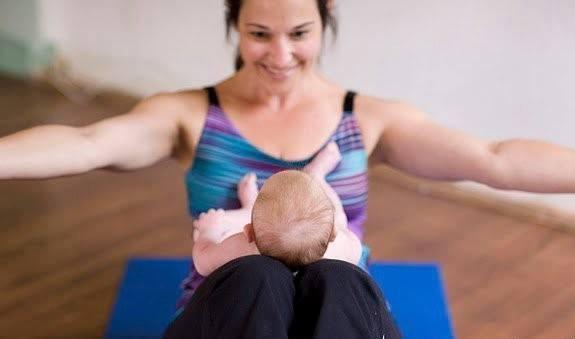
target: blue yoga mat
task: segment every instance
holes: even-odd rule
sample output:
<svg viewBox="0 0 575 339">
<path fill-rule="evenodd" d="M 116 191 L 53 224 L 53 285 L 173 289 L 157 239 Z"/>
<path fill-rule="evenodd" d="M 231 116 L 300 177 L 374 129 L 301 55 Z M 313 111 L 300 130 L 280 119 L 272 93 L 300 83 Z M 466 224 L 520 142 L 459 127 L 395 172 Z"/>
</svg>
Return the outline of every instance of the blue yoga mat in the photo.
<svg viewBox="0 0 575 339">
<path fill-rule="evenodd" d="M 175 303 L 180 293 L 179 285 L 188 272 L 190 261 L 186 259 L 160 258 L 162 259 L 136 258 L 128 262 L 122 283 L 118 292 L 117 300 L 110 318 L 105 338 L 109 339 L 146 338 L 160 338 L 175 310 Z M 370 272 L 384 292 L 405 339 L 450 339 L 454 338 L 439 269 L 436 264 L 408 263 L 375 263 L 370 266 Z"/>
</svg>

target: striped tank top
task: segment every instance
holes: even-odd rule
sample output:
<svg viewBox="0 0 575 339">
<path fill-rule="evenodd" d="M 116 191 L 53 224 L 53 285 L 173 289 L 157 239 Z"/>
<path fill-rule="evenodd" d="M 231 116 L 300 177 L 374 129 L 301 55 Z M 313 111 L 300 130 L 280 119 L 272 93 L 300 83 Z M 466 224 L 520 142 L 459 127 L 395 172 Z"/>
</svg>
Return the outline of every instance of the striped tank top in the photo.
<svg viewBox="0 0 575 339">
<path fill-rule="evenodd" d="M 185 175 L 189 212 L 193 218 L 197 218 L 199 214 L 211 208 L 234 209 L 241 207 L 237 194 L 237 184 L 242 177 L 249 172 L 256 173 L 258 187 L 262 186 L 265 180 L 279 171 L 291 169 L 301 169 L 313 159 L 315 154 L 306 159 L 295 161 L 282 160 L 265 153 L 253 145 L 242 136 L 227 117 L 225 112 L 221 109 L 215 88 L 207 87 L 209 106 L 205 123 L 197 147 L 192 167 Z M 361 239 L 363 235 L 363 224 L 366 218 L 367 206 L 367 158 L 358 124 L 353 112 L 355 92 L 348 92 L 345 97 L 341 118 L 336 129 L 323 146 L 334 140 L 337 144 L 341 155 L 341 160 L 334 170 L 326 176 L 326 180 L 338 195 L 341 201 L 348 220 L 349 228 Z M 182 283 L 184 292 L 178 306 L 185 305 L 193 292 L 204 278 L 195 271 L 192 263 L 190 275 Z"/>
</svg>

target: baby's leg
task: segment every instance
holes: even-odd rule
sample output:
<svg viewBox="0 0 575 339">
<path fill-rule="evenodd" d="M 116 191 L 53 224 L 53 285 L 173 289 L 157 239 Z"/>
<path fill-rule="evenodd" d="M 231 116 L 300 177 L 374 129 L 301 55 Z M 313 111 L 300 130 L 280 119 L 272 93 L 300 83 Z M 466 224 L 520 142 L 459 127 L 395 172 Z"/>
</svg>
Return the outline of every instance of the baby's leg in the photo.
<svg viewBox="0 0 575 339">
<path fill-rule="evenodd" d="M 342 158 L 336 143 L 332 141 L 322 150 L 315 157 L 309 164 L 302 169 L 302 171 L 314 177 L 320 184 L 334 205 L 335 213 L 335 226 L 339 228 L 347 228 L 348 221 L 341 202 L 337 194 L 330 185 L 326 182 L 325 177 L 329 172 L 333 171 Z"/>
<path fill-rule="evenodd" d="M 245 225 L 251 222 L 251 212 L 258 193 L 255 174 L 251 173 L 244 176 L 238 184 L 238 197 L 243 207 L 233 210 L 211 209 L 205 213 L 201 213 L 198 219 L 193 222 L 194 230 L 194 238 L 196 241 L 198 236 L 206 237 L 215 242 L 218 243 L 230 236 L 234 234 L 242 232 Z"/>
</svg>

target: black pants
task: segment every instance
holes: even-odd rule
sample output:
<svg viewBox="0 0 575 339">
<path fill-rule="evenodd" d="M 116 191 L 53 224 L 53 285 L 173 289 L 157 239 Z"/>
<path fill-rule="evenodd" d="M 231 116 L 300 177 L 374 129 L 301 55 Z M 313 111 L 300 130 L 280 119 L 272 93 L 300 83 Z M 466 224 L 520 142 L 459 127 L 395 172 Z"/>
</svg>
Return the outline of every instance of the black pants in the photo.
<svg viewBox="0 0 575 339">
<path fill-rule="evenodd" d="M 164 335 L 165 339 L 185 338 L 212 339 L 258 339 L 262 338 L 279 339 L 289 338 L 308 339 L 331 339 L 335 338 L 352 339 L 391 339 L 402 338 L 387 308 L 383 295 L 371 277 L 359 268 L 346 262 L 335 260 L 321 260 L 302 269 L 296 275 L 280 262 L 269 257 L 254 255 L 233 260 L 212 273 L 198 288 L 184 311 L 171 323 Z"/>
</svg>

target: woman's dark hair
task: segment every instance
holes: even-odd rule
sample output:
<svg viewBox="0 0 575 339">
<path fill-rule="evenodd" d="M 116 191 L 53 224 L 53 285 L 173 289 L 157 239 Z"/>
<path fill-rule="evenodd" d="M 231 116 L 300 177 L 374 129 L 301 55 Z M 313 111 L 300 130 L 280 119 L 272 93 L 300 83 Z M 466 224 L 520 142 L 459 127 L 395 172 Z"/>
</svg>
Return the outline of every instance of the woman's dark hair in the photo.
<svg viewBox="0 0 575 339">
<path fill-rule="evenodd" d="M 225 20 L 226 26 L 226 33 L 229 40 L 232 27 L 238 24 L 239 14 L 244 0 L 225 0 L 226 12 Z M 329 26 L 333 33 L 334 39 L 337 34 L 337 21 L 328 5 L 329 0 L 316 0 L 321 20 L 323 32 Z M 236 57 L 235 64 L 235 70 L 238 70 L 244 65 L 238 50 Z"/>
</svg>

